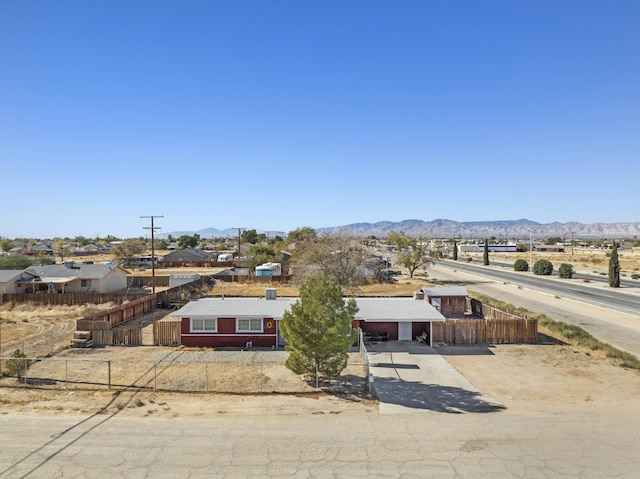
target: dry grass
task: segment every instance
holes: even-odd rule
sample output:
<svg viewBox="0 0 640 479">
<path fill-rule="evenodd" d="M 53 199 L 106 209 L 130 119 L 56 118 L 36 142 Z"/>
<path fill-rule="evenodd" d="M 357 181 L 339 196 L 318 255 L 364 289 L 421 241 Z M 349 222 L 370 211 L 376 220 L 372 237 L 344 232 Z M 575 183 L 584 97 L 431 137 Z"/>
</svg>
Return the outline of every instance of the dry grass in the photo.
<svg viewBox="0 0 640 479">
<path fill-rule="evenodd" d="M 69 347 L 71 338 L 76 328 L 76 320 L 114 306 L 113 302 L 99 305 L 90 304 L 84 305 L 64 305 L 56 306 L 27 303 L 6 303 L 0 307 L 0 331 L 2 355 L 6 356 L 18 348 L 24 351 L 27 355 L 32 357 L 51 354 Z"/>
</svg>

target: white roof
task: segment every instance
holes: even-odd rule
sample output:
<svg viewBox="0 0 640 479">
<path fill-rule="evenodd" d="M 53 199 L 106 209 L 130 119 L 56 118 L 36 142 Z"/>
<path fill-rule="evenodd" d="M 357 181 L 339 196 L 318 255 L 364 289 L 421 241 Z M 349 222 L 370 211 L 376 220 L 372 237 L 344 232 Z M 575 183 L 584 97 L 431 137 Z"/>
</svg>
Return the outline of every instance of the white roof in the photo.
<svg viewBox="0 0 640 479">
<path fill-rule="evenodd" d="M 192 301 L 172 314 L 173 317 L 203 319 L 212 318 L 265 317 L 277 319 L 282 319 L 285 311 L 289 310 L 299 298 L 280 298 L 273 300 L 269 300 L 258 298 L 205 298 Z M 412 298 L 355 298 L 359 309 L 354 319 L 372 322 L 382 322 L 386 321 L 399 322 L 429 321 L 444 322 L 446 318 L 425 300 L 416 300 Z"/>
<path fill-rule="evenodd" d="M 423 293 L 429 297 L 450 297 L 469 296 L 467 290 L 463 287 L 422 287 L 421 290 Z"/>
</svg>

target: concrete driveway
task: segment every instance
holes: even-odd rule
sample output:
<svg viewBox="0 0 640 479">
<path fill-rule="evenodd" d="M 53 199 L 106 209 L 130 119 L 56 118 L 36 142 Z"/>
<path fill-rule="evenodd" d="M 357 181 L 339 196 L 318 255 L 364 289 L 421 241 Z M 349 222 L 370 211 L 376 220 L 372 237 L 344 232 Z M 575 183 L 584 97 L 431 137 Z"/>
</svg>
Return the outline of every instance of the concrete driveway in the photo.
<svg viewBox="0 0 640 479">
<path fill-rule="evenodd" d="M 451 413 L 480 412 L 494 412 L 504 409 L 497 401 L 479 391 L 433 348 L 412 342 L 404 342 L 390 341 L 368 346 L 370 370 L 374 377 L 373 387 L 380 403 L 379 410 L 381 414 L 391 414 L 425 412 L 447 412 Z"/>
</svg>

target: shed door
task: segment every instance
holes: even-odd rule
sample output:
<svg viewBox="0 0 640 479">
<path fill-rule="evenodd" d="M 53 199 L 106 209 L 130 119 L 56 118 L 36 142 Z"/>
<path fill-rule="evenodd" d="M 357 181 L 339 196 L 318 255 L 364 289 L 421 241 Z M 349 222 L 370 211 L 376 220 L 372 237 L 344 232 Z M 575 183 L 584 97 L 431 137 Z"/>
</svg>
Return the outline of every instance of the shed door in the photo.
<svg viewBox="0 0 640 479">
<path fill-rule="evenodd" d="M 398 322 L 398 341 L 412 341 L 412 322 Z"/>
</svg>

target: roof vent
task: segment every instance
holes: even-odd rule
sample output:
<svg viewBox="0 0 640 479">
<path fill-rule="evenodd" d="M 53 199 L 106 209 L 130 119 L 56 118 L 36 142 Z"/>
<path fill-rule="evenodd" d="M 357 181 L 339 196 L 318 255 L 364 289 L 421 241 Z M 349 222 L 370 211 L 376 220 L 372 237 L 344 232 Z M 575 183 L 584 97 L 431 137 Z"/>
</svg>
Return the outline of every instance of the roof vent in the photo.
<svg viewBox="0 0 640 479">
<path fill-rule="evenodd" d="M 424 293 L 420 291 L 415 291 L 413 294 L 413 299 L 416 300 L 424 300 Z"/>
<path fill-rule="evenodd" d="M 265 299 L 268 300 L 273 300 L 277 299 L 277 289 L 275 288 L 266 288 L 265 293 Z"/>
</svg>

